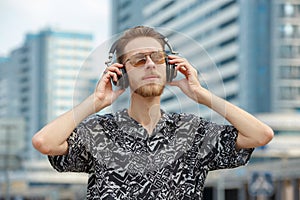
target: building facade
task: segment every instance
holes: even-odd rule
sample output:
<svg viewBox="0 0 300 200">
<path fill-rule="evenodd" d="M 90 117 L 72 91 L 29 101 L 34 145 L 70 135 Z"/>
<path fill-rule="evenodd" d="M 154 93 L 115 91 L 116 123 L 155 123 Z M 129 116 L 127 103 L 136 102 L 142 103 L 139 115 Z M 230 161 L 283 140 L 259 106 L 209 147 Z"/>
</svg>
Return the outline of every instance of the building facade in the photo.
<svg viewBox="0 0 300 200">
<path fill-rule="evenodd" d="M 266 112 L 270 111 L 270 70 L 271 68 L 268 50 L 270 45 L 269 38 L 269 27 L 270 9 L 270 1 L 239 1 L 235 0 L 209 1 L 197 1 L 193 0 L 183 1 L 144 1 L 143 7 L 133 8 L 135 1 L 114 1 L 112 9 L 112 13 L 119 13 L 120 16 L 129 16 L 131 12 L 126 9 L 119 9 L 122 4 L 128 3 L 128 7 L 137 11 L 143 17 L 137 18 L 125 17 L 115 18 L 112 29 L 114 34 L 132 26 L 142 24 L 158 28 L 167 36 L 171 43 L 177 51 L 184 56 L 197 68 L 202 85 L 221 97 L 226 99 L 235 104 L 247 109 L 250 113 Z M 170 89 L 165 92 L 162 103 L 168 109 L 172 111 L 178 111 L 178 104 L 181 111 L 194 112 L 200 112 L 205 117 L 211 117 L 216 114 L 201 106 L 196 107 L 188 101 L 180 91 Z M 262 24 L 261 31 L 255 29 L 258 21 Z M 259 39 L 265 41 L 263 44 L 256 40 Z M 123 26 L 115 26 L 119 24 L 123 24 Z M 255 15 L 256 11 L 260 15 Z M 261 10 L 257 9 L 262 6 Z"/>
<path fill-rule="evenodd" d="M 95 75 L 92 74 L 90 68 L 86 67 L 82 68 L 82 64 L 86 61 L 93 47 L 93 35 L 86 33 L 46 29 L 36 33 L 27 34 L 23 46 L 12 51 L 9 58 L 3 61 L 0 68 L 4 73 L 0 75 L 1 89 L 0 106 L 0 112 L 2 116 L 9 116 L 13 115 L 22 116 L 26 122 L 26 138 L 27 143 L 28 157 L 34 157 L 40 155 L 32 148 L 31 139 L 34 133 L 44 126 L 48 122 L 52 120 L 59 115 L 70 109 L 84 97 L 92 92 L 94 88 L 91 81 Z"/>
<path fill-rule="evenodd" d="M 272 64 L 273 69 L 272 73 L 272 85 L 274 89 L 272 105 L 272 110 L 277 111 L 294 111 L 299 112 L 300 108 L 300 104 L 299 100 L 300 96 L 300 81 L 299 83 L 300 75 L 300 2 L 295 0 L 274 0 L 273 11 L 274 21 L 272 25 L 272 43 L 273 45 L 271 49 L 273 57 Z"/>
<path fill-rule="evenodd" d="M 143 5 L 135 6 L 136 1 L 118 0 L 112 5 L 112 12 L 120 15 L 114 15 L 114 22 L 112 26 L 112 34 L 119 33 L 128 28 L 138 25 L 146 25 L 154 27 L 167 36 L 174 49 L 187 59 L 197 68 L 202 85 L 219 96 L 241 107 L 260 118 L 272 127 L 275 133 L 275 139 L 267 146 L 256 149 L 248 167 L 230 171 L 211 173 L 207 181 L 206 199 L 255 199 L 260 197 L 250 196 L 249 192 L 251 185 L 248 179 L 255 171 L 267 172 L 273 175 L 272 191 L 262 191 L 269 194 L 263 199 L 299 199 L 300 172 L 296 166 L 299 161 L 299 128 L 296 124 L 300 118 L 299 113 L 300 47 L 300 1 L 296 0 L 220 0 L 193 0 L 181 1 L 164 0 L 144 1 Z M 206 108 L 200 106 L 196 107 L 179 91 L 167 88 L 162 99 L 162 107 L 169 111 L 180 111 L 195 112 L 206 118 L 220 119 Z M 284 162 L 287 173 L 277 171 Z M 138 18 L 130 17 L 133 10 L 135 14 L 142 16 Z M 126 5 L 129 9 L 122 9 L 121 5 Z"/>
<path fill-rule="evenodd" d="M 299 106 L 299 49 L 299 22 L 300 2 L 293 0 L 277 0 L 273 1 L 263 0 L 248 1 L 244 0 L 214 0 L 210 1 L 204 0 L 198 1 L 194 0 L 180 1 L 136 1 L 120 0 L 114 2 L 112 7 L 113 19 L 112 30 L 113 34 L 121 32 L 125 29 L 141 24 L 159 28 L 168 29 L 165 33 L 175 48 L 192 62 L 197 68 L 204 86 L 208 87 L 211 91 L 252 113 L 275 112 L 299 112 Z M 174 93 L 179 96 L 176 100 L 168 98 L 168 106 L 172 111 L 178 104 L 178 99 L 182 99 L 180 94 Z M 183 102 L 182 107 L 189 105 Z M 201 113 L 207 114 L 204 109 Z M 192 40 L 187 40 L 188 36 Z M 202 61 L 206 59 L 210 62 Z"/>
</svg>

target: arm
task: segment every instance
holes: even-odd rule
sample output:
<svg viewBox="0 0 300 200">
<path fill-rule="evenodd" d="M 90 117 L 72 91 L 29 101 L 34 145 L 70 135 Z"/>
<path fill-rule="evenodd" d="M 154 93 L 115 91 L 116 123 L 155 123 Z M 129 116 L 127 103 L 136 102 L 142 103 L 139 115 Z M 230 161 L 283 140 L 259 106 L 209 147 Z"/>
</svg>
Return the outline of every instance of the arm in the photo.
<svg viewBox="0 0 300 200">
<path fill-rule="evenodd" d="M 234 105 L 227 101 L 216 96 L 201 86 L 199 82 L 196 69 L 195 69 L 189 64 L 187 60 L 174 55 L 170 55 L 170 64 L 177 64 L 177 70 L 184 74 L 185 78 L 181 80 L 177 81 L 173 81 L 170 85 L 176 86 L 180 88 L 185 94 L 198 103 L 205 105 L 217 112 L 227 120 L 239 131 L 236 143 L 236 146 L 238 149 L 243 148 L 252 148 L 265 145 L 272 139 L 274 134 L 271 128 L 257 119 L 253 116 L 240 108 Z"/>
<path fill-rule="evenodd" d="M 113 91 L 110 79 L 113 78 L 116 82 L 117 78 L 117 74 L 116 73 L 120 74 L 119 68 L 124 66 L 116 63 L 106 69 L 107 73 L 102 76 L 98 83 L 94 93 L 89 96 L 80 104 L 69 111 L 63 114 L 48 124 L 35 134 L 32 139 L 33 146 L 39 151 L 44 154 L 49 155 L 62 155 L 67 153 L 68 147 L 67 139 L 80 122 L 90 115 L 95 113 L 110 105 L 116 98 L 122 94 L 124 90 L 119 90 Z"/>
</svg>

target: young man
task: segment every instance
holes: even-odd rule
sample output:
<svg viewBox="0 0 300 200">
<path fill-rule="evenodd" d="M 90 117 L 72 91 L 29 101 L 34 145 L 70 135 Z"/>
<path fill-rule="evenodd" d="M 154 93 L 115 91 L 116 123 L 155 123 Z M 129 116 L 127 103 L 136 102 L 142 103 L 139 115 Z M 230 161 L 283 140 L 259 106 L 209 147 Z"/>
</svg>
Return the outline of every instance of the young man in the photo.
<svg viewBox="0 0 300 200">
<path fill-rule="evenodd" d="M 247 163 L 254 148 L 268 143 L 273 138 L 273 131 L 269 127 L 241 109 L 214 95 L 200 85 L 196 69 L 185 59 L 176 55 L 166 55 L 164 51 L 165 41 L 162 35 L 148 27 L 140 26 L 128 30 L 116 43 L 116 53 L 119 61 L 108 66 L 98 83 L 94 93 L 76 107 L 48 124 L 35 135 L 32 140 L 34 147 L 42 153 L 48 155 L 52 166 L 59 171 L 85 172 L 90 174 L 88 185 L 87 199 L 202 199 L 205 179 L 209 170 L 239 167 Z M 160 108 L 160 97 L 167 82 L 167 63 L 176 65 L 176 71 L 183 74 L 185 78 L 167 83 L 178 87 L 189 97 L 197 103 L 205 105 L 214 110 L 226 118 L 233 125 L 218 125 L 191 114 L 178 113 L 167 113 Z M 111 80 L 118 83 L 120 76 L 125 77 L 125 68 L 131 92 L 131 99 L 129 108 L 114 113 L 103 115 L 93 114 L 112 104 L 122 93 L 125 89 L 113 90 Z"/>
</svg>

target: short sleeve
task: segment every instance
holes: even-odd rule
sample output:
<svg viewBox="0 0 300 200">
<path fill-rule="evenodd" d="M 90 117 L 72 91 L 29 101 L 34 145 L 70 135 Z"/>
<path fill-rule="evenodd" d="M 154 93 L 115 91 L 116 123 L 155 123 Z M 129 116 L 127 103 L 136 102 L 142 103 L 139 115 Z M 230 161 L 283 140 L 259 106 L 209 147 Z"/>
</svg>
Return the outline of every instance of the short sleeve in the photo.
<svg viewBox="0 0 300 200">
<path fill-rule="evenodd" d="M 80 128 L 76 128 L 70 136 L 67 141 L 68 143 L 68 154 L 64 155 L 54 156 L 48 156 L 49 161 L 53 168 L 60 172 L 84 172 L 88 173 L 92 172 L 93 168 L 93 160 L 91 154 L 87 149 L 87 147 L 84 143 L 79 134 Z"/>
<path fill-rule="evenodd" d="M 215 126 L 216 131 L 214 136 L 216 139 L 216 143 L 214 144 L 215 152 L 214 158 L 212 162 L 210 162 L 209 166 L 209 170 L 213 170 L 231 168 L 235 168 L 240 166 L 245 165 L 248 163 L 254 148 L 246 149 L 241 149 L 237 150 L 236 147 L 236 141 L 238 134 L 238 130 L 234 127 L 230 125 L 219 125 L 212 123 L 211 122 L 210 126 Z"/>
</svg>

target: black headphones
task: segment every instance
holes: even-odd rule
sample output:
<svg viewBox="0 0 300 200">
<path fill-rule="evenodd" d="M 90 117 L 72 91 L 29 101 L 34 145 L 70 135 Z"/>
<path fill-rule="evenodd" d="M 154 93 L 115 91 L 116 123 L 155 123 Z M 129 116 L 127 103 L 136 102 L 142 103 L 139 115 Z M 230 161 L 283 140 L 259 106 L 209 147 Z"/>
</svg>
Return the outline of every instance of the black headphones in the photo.
<svg viewBox="0 0 300 200">
<path fill-rule="evenodd" d="M 122 75 L 118 75 L 118 80 L 117 82 L 113 81 L 113 83 L 114 85 L 123 89 L 127 88 L 129 86 L 129 82 L 128 77 L 125 66 L 119 69 L 122 73 Z M 172 64 L 173 65 L 169 64 L 168 58 L 165 59 L 166 65 L 166 78 L 167 82 L 172 82 L 172 80 L 176 77 L 177 73 L 177 72 L 175 69 L 176 65 Z M 116 50 L 116 47 L 118 43 L 118 40 L 112 44 L 112 45 L 109 51 L 109 53 L 108 60 L 104 63 L 108 66 L 107 67 L 111 65 L 113 60 L 113 56 Z M 169 43 L 167 38 L 163 36 L 163 38 L 165 45 L 167 45 L 169 49 L 171 54 L 177 55 L 178 53 L 179 52 L 175 52 L 172 47 Z"/>
</svg>

